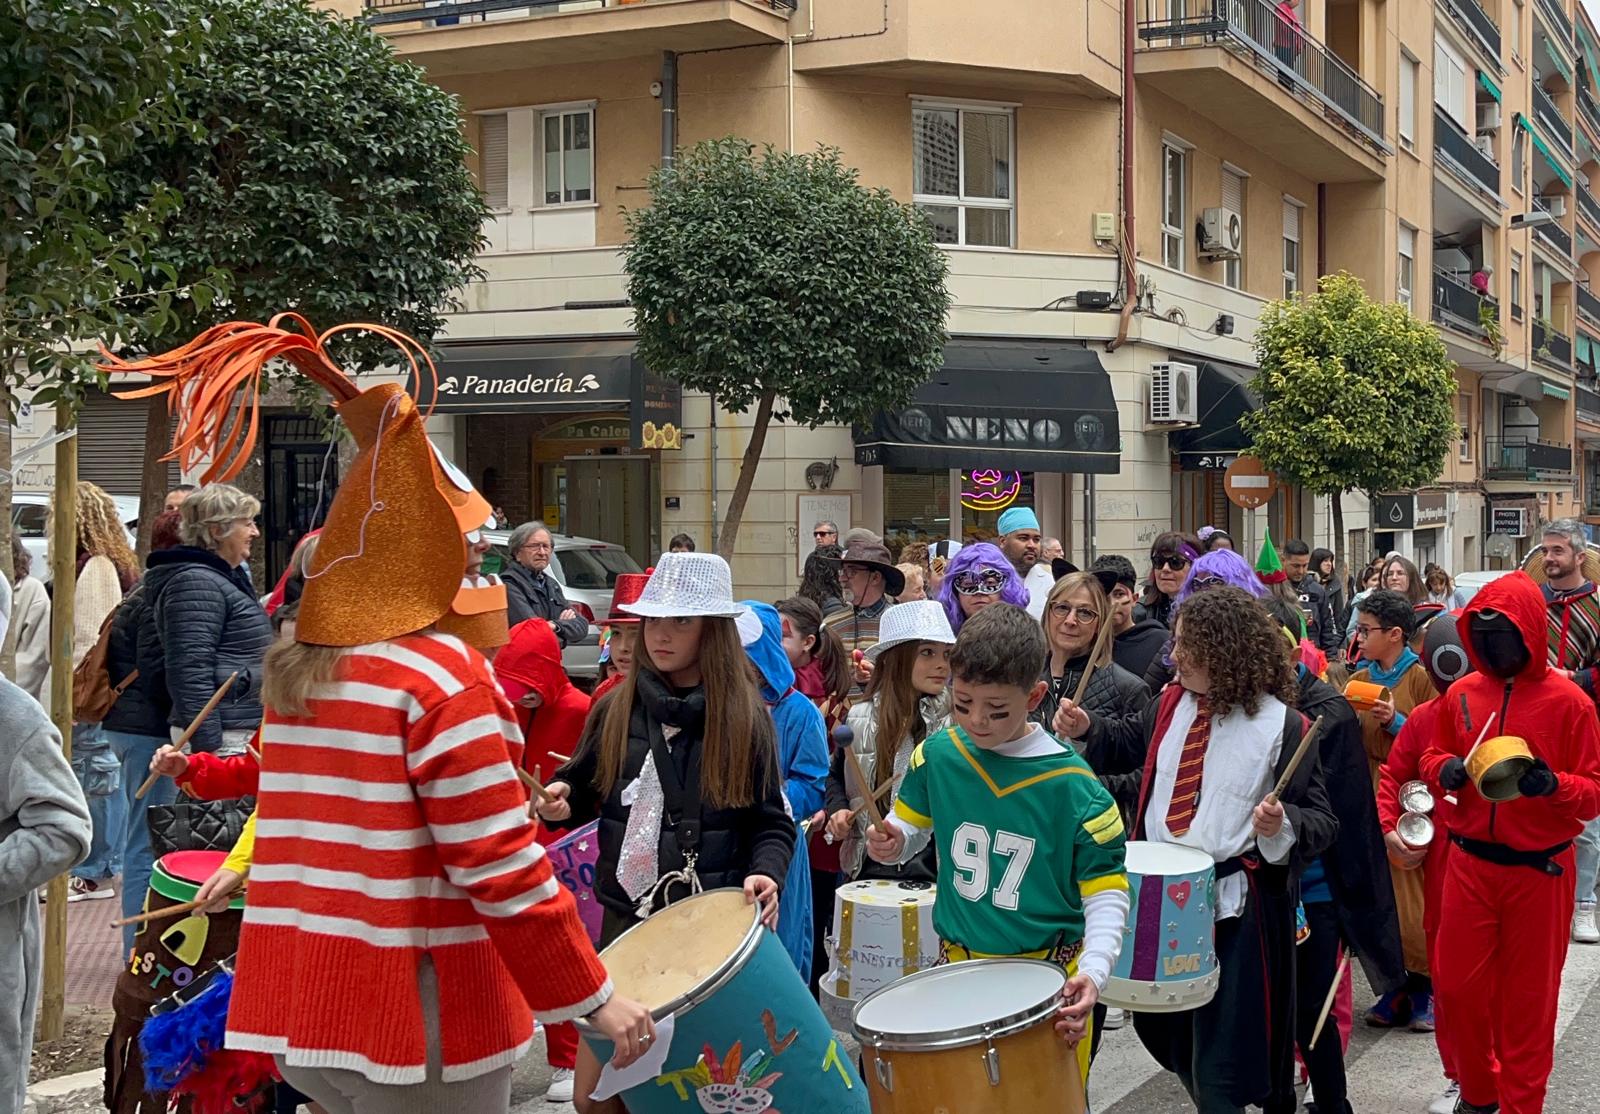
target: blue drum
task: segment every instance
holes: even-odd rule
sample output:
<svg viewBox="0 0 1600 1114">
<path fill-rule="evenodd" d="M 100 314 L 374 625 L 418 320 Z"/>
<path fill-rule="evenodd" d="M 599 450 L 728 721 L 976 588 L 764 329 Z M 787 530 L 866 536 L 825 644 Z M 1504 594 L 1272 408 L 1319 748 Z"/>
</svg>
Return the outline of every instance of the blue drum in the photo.
<svg viewBox="0 0 1600 1114">
<path fill-rule="evenodd" d="M 618 994 L 650 1006 L 659 1030 L 670 1016 L 672 1029 L 646 1056 L 650 1074 L 621 1093 L 630 1114 L 772 1114 L 868 1114 L 869 1101 L 864 1084 L 775 934 L 761 927 L 756 910 L 738 889 L 722 889 L 700 894 L 665 908 L 623 935 L 600 954 Z M 580 1034 L 603 1065 L 611 1058 L 613 1046 L 581 1021 Z"/>
<path fill-rule="evenodd" d="M 1215 872 L 1212 858 L 1202 851 L 1170 843 L 1128 841 L 1125 854 L 1130 891 L 1130 905 L 1120 957 L 1099 999 L 1108 1005 L 1144 1012 L 1180 1012 L 1206 1005 L 1215 995 L 1221 975 L 1214 946 Z"/>
</svg>

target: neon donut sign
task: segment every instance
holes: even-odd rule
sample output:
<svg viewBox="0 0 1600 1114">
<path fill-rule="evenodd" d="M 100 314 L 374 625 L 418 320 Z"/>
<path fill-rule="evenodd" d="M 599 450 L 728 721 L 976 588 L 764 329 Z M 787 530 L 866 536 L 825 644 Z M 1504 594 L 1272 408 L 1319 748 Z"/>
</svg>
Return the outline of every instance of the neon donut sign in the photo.
<svg viewBox="0 0 1600 1114">
<path fill-rule="evenodd" d="M 989 469 L 976 469 L 964 473 L 960 498 L 961 504 L 966 509 L 977 511 L 998 511 L 1004 509 L 1018 498 L 1022 484 L 1021 472 Z"/>
</svg>

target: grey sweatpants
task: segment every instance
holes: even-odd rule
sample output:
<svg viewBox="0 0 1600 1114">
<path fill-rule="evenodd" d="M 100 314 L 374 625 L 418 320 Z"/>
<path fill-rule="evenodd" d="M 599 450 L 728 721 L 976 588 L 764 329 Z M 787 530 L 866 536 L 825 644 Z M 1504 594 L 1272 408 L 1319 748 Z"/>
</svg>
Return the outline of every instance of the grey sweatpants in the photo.
<svg viewBox="0 0 1600 1114">
<path fill-rule="evenodd" d="M 348 1070 L 295 1067 L 287 1064 L 281 1055 L 273 1059 L 286 1082 L 323 1106 L 331 1114 L 505 1114 L 509 1109 L 513 1066 L 509 1065 L 470 1079 L 446 1084 L 441 1079 L 441 1066 L 438 980 L 432 961 L 424 956 L 418 977 L 426 1041 L 426 1081 L 418 1084 L 397 1085 L 373 1083 L 360 1073 Z"/>
</svg>

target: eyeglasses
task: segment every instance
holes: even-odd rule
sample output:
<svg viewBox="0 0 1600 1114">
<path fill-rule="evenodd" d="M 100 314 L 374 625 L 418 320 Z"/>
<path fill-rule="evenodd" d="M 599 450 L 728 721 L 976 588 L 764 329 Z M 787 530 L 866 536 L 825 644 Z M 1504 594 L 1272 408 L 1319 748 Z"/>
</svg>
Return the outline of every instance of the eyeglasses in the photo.
<svg viewBox="0 0 1600 1114">
<path fill-rule="evenodd" d="M 1097 622 L 1099 618 L 1098 612 L 1088 608 L 1078 607 L 1068 604 L 1058 603 L 1050 606 L 1049 611 L 1052 618 L 1058 620 L 1065 620 L 1070 617 L 1075 617 L 1079 623 L 1086 624 Z"/>
<path fill-rule="evenodd" d="M 546 543 L 530 542 L 521 547 L 520 551 L 550 552 L 553 548 L 551 543 Z"/>
<path fill-rule="evenodd" d="M 1386 626 L 1374 626 L 1359 624 L 1356 627 L 1356 636 L 1358 639 L 1368 637 L 1389 630 L 1397 628 Z"/>
<path fill-rule="evenodd" d="M 841 575 L 845 578 L 852 578 L 859 575 L 871 575 L 875 570 L 865 566 L 845 564 L 841 566 Z"/>
<path fill-rule="evenodd" d="M 963 572 L 955 580 L 953 586 L 957 593 L 963 595 L 991 595 L 1000 593 L 1004 587 L 1006 578 L 1002 571 L 994 569 L 986 569 L 976 572 Z"/>
<path fill-rule="evenodd" d="M 1165 555 L 1152 555 L 1152 569 L 1165 569 L 1173 571 L 1177 571 L 1187 568 L 1191 563 L 1188 558 L 1178 554 Z"/>
</svg>

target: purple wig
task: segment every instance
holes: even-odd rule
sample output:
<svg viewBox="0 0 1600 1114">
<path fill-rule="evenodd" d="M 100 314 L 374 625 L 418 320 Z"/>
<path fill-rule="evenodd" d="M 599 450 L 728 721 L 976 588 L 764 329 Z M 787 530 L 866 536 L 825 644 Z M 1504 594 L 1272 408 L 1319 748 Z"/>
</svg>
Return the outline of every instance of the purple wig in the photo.
<svg viewBox="0 0 1600 1114">
<path fill-rule="evenodd" d="M 1217 581 L 1242 589 L 1257 599 L 1265 598 L 1269 593 L 1247 561 L 1234 550 L 1218 549 L 1203 554 L 1192 564 L 1183 583 L 1174 599 L 1175 610 L 1191 595 Z M 1197 585 L 1197 578 L 1203 582 Z"/>
<path fill-rule="evenodd" d="M 955 588 L 955 583 L 962 573 L 995 569 L 1004 572 L 1005 580 L 999 595 L 1000 601 L 1027 609 L 1030 597 L 1029 592 L 1013 566 L 1000 549 L 990 543 L 973 543 L 965 546 L 950 560 L 937 599 L 943 605 L 951 624 L 952 630 L 958 632 L 965 618 Z"/>
</svg>

